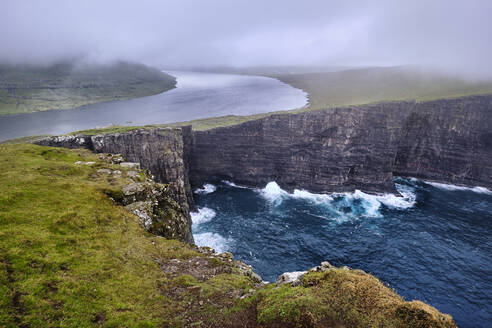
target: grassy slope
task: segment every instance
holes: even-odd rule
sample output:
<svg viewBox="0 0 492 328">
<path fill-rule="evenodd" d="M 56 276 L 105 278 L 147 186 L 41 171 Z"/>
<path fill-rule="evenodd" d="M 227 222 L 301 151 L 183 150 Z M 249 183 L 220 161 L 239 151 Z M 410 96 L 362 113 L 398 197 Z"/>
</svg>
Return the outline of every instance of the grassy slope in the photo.
<svg viewBox="0 0 492 328">
<path fill-rule="evenodd" d="M 271 75 L 278 78 L 284 82 L 308 92 L 310 104 L 309 109 L 313 110 L 339 106 L 345 106 L 397 100 L 410 100 L 425 101 L 438 99 L 471 95 L 492 93 L 492 81 L 469 81 L 437 72 L 428 72 L 414 68 L 406 67 L 389 67 L 387 68 L 370 68 L 346 70 L 335 72 L 296 74 L 281 74 Z"/>
<path fill-rule="evenodd" d="M 135 217 L 109 199 L 104 192 L 107 188 L 114 190 L 127 183 L 126 178 L 112 178 L 95 173 L 97 169 L 103 167 L 116 168 L 86 150 L 71 150 L 23 144 L 0 145 L 0 261 L 0 327 L 162 327 L 173 326 L 224 327 L 269 326 L 274 327 L 329 326 L 336 322 L 339 327 L 453 327 L 451 319 L 440 314 L 434 309 L 419 302 L 406 302 L 372 276 L 355 270 L 332 269 L 323 273 L 311 273 L 304 278 L 304 285 L 296 287 L 271 285 L 241 299 L 254 285 L 250 279 L 237 273 L 226 259 L 213 258 L 188 245 L 148 234 L 138 225 Z M 170 259 L 178 260 L 181 266 L 178 272 L 172 270 Z M 77 161 L 96 161 L 94 166 L 73 165 Z"/>
<path fill-rule="evenodd" d="M 170 322 L 180 322 L 179 315 L 183 310 L 184 302 L 166 297 L 166 292 L 174 283 L 159 267 L 157 259 L 164 260 L 171 258 L 184 259 L 201 255 L 190 247 L 176 241 L 167 240 L 147 234 L 137 223 L 136 219 L 121 207 L 115 205 L 102 191 L 106 188 L 115 188 L 123 182 L 102 177 L 90 177 L 100 165 L 89 167 L 72 165 L 76 161 L 98 161 L 96 156 L 86 152 L 25 145 L 0 145 L 0 264 L 0 327 L 17 327 L 23 324 L 37 327 L 58 326 L 73 327 L 98 326 L 103 323 L 107 326 L 153 326 Z M 231 275 L 228 280 L 248 287 L 251 282 L 244 278 Z M 204 286 L 211 290 L 215 285 L 204 282 Z M 224 290 L 218 293 L 227 293 L 228 284 L 223 284 Z"/>
<path fill-rule="evenodd" d="M 32 67 L 0 65 L 0 115 L 40 111 L 54 109 L 69 109 L 89 104 L 115 100 L 121 100 L 151 95 L 163 92 L 175 87 L 176 81 L 173 77 L 154 69 L 138 64 L 121 62 L 110 65 L 103 65 L 80 66 L 70 63 L 61 63 L 47 67 Z"/>
</svg>

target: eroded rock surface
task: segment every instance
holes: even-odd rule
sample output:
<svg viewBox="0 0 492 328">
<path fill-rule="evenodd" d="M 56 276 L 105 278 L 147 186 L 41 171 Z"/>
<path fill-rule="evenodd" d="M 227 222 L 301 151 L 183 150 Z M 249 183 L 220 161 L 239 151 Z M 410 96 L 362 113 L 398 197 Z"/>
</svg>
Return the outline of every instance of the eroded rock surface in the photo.
<svg viewBox="0 0 492 328">
<path fill-rule="evenodd" d="M 85 147 L 97 152 L 120 153 L 129 161 L 139 163 L 142 168 L 149 169 L 159 182 L 171 183 L 176 190 L 176 200 L 185 207 L 194 208 L 190 184 L 194 187 L 200 187 L 212 177 L 227 179 L 246 186 L 261 187 L 273 180 L 286 190 L 300 188 L 315 192 L 332 192 L 360 190 L 367 192 L 395 192 L 392 180 L 394 175 L 411 176 L 438 181 L 458 184 L 492 186 L 492 95 L 439 100 L 427 102 L 395 102 L 353 107 L 336 108 L 295 114 L 284 114 L 274 115 L 232 126 L 191 132 L 191 127 L 142 129 L 127 132 L 90 136 L 85 135 L 53 137 L 40 140 L 38 144 L 74 148 Z"/>
<path fill-rule="evenodd" d="M 121 155 L 99 154 L 100 161 L 107 164 L 98 169 L 93 177 L 94 178 L 102 177 L 106 176 L 115 187 L 103 191 L 117 203 L 124 206 L 129 211 L 136 215 L 139 220 L 141 225 L 148 231 L 156 235 L 187 242 L 193 243 L 193 238 L 188 220 L 188 215 L 180 204 L 173 199 L 174 191 L 170 184 L 164 184 L 155 182 L 148 170 L 142 170 L 138 169 L 138 163 L 124 162 L 121 159 Z M 115 179 L 119 179 L 117 184 Z M 122 181 L 125 183 L 121 186 Z"/>
<path fill-rule="evenodd" d="M 198 187 L 213 176 L 253 187 L 263 186 L 270 181 L 275 181 L 284 189 L 291 190 L 296 188 L 319 192 L 351 191 L 358 189 L 367 192 L 394 192 L 393 175 L 412 176 L 427 179 L 458 184 L 492 186 L 492 96 L 472 96 L 455 99 L 449 99 L 418 103 L 414 102 L 397 102 L 314 111 L 297 114 L 278 114 L 232 126 L 194 132 L 194 140 L 190 173 L 191 185 Z"/>
<path fill-rule="evenodd" d="M 100 135 L 72 135 L 43 138 L 35 143 L 42 145 L 69 148 L 86 148 L 98 153 L 107 153 L 114 154 L 112 161 L 120 164 L 122 168 L 134 170 L 140 167 L 149 170 L 157 182 L 163 183 L 168 185 L 166 193 L 179 205 L 181 211 L 187 219 L 188 232 L 186 240 L 192 242 L 190 210 L 194 207 L 193 199 L 188 177 L 188 161 L 191 138 L 191 127 L 181 128 L 161 128 L 132 130 L 126 133 L 115 133 Z M 120 176 L 121 172 L 112 172 L 115 176 Z"/>
</svg>

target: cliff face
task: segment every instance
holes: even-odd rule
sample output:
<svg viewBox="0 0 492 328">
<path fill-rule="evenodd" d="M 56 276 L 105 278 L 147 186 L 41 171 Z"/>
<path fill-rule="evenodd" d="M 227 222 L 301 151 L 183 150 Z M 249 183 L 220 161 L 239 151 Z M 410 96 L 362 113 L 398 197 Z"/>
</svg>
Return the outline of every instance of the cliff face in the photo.
<svg viewBox="0 0 492 328">
<path fill-rule="evenodd" d="M 401 131 L 393 171 L 395 175 L 408 176 L 453 183 L 475 185 L 492 187 L 492 96 L 477 96 L 457 99 L 419 103 L 409 110 L 401 124 Z"/>
<path fill-rule="evenodd" d="M 213 178 L 228 179 L 240 184 L 257 187 L 274 180 L 285 189 L 303 188 L 317 193 L 359 190 L 370 192 L 395 192 L 392 180 L 395 175 L 412 176 L 436 181 L 492 187 L 492 96 L 474 96 L 420 103 L 412 102 L 398 102 L 288 114 L 275 115 L 233 126 L 192 132 L 191 127 L 140 129 L 122 133 L 52 137 L 35 142 L 42 145 L 72 148 L 87 148 L 99 153 L 122 154 L 126 160 L 140 163 L 142 168 L 149 169 L 159 182 L 171 184 L 176 202 L 181 205 L 191 227 L 189 212 L 194 206 L 191 188 L 200 186 L 206 181 Z"/>
<path fill-rule="evenodd" d="M 339 108 L 327 111 L 316 111 L 293 115 L 276 115 L 234 126 L 194 133 L 194 144 L 190 174 L 192 185 L 199 185 L 208 178 L 215 176 L 249 186 L 262 186 L 271 181 L 275 181 L 285 189 L 303 188 L 316 192 L 341 191 L 352 190 L 356 188 L 374 192 L 393 191 L 392 171 L 400 130 L 396 118 L 402 104 L 387 104 L 381 107 L 349 108 Z"/>
<path fill-rule="evenodd" d="M 316 192 L 344 191 L 358 189 L 369 192 L 394 192 L 392 180 L 394 174 L 455 183 L 492 186 L 492 96 L 474 96 L 420 103 L 410 102 L 397 102 L 345 108 L 339 108 L 295 114 L 275 115 L 233 126 L 195 132 L 191 163 L 190 177 L 192 186 L 197 186 L 214 176 L 250 186 L 262 186 L 271 181 L 275 181 L 284 189 L 302 188 Z"/>
<path fill-rule="evenodd" d="M 96 154 L 84 150 L 57 149 L 26 144 L 0 145 L 0 219 L 2 226 L 0 233 L 0 327 L 9 327 L 180 327 L 421 327 L 456 328 L 452 317 L 418 301 L 407 302 L 373 276 L 357 269 L 337 268 L 325 262 L 307 272 L 285 273 L 277 283 L 265 285 L 251 267 L 237 260 L 229 253 L 215 254 L 212 249 L 176 242 L 176 226 L 186 224 L 179 212 L 180 206 L 168 196 L 168 185 L 153 182 L 147 172 L 142 172 L 135 163 L 122 162 L 121 155 Z M 168 238 L 159 238 L 143 230 L 142 225 L 146 231 L 163 233 Z M 116 206 L 107 196 L 124 206 Z"/>
<path fill-rule="evenodd" d="M 155 176 L 156 181 L 169 184 L 170 188 L 169 192 L 177 203 L 181 205 L 182 211 L 188 222 L 184 232 L 180 232 L 179 235 L 184 235 L 186 241 L 192 242 L 190 210 L 194 205 L 188 177 L 188 161 L 190 144 L 184 144 L 191 142 L 191 126 L 181 128 L 158 128 L 150 130 L 146 129 L 134 130 L 128 133 L 119 133 L 93 136 L 85 135 L 51 137 L 35 142 L 40 145 L 70 148 L 86 148 L 98 153 L 121 154 L 127 161 L 139 163 L 142 168 L 147 169 Z"/>
</svg>

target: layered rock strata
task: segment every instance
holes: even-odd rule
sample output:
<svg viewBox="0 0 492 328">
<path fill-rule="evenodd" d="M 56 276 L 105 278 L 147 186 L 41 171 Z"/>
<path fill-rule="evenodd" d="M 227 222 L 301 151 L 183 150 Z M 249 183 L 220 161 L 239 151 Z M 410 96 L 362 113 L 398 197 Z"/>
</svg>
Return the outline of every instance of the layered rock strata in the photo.
<svg viewBox="0 0 492 328">
<path fill-rule="evenodd" d="M 233 126 L 195 132 L 190 173 L 191 185 L 198 186 L 213 176 L 249 186 L 263 186 L 270 181 L 275 181 L 284 189 L 302 188 L 315 192 L 334 192 L 358 189 L 368 192 L 394 192 L 392 180 L 395 175 L 410 176 L 450 183 L 488 186 L 492 186 L 492 96 L 473 96 L 463 98 L 439 100 L 427 102 L 397 102 L 314 111 L 297 114 L 279 114 Z"/>
</svg>

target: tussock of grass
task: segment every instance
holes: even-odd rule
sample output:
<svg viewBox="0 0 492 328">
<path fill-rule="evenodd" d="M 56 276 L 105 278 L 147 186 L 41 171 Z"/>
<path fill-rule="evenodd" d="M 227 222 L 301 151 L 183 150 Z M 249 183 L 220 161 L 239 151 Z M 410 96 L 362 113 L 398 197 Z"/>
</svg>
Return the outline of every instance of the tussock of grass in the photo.
<svg viewBox="0 0 492 328">
<path fill-rule="evenodd" d="M 313 272 L 304 276 L 302 286 L 293 287 L 289 285 L 265 289 L 259 293 L 258 302 L 258 322 L 266 326 L 283 327 L 298 327 L 299 325 L 309 327 L 319 326 L 340 327 L 456 327 L 450 315 L 443 315 L 434 308 L 418 301 L 406 302 L 393 291 L 386 287 L 375 277 L 358 270 L 349 270 L 333 268 L 325 272 Z"/>
</svg>

